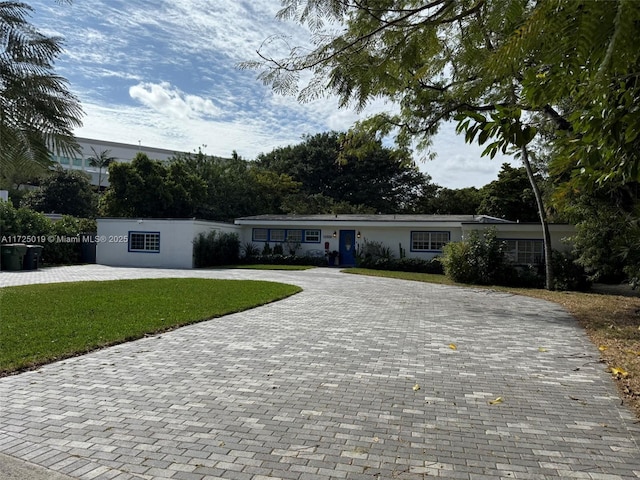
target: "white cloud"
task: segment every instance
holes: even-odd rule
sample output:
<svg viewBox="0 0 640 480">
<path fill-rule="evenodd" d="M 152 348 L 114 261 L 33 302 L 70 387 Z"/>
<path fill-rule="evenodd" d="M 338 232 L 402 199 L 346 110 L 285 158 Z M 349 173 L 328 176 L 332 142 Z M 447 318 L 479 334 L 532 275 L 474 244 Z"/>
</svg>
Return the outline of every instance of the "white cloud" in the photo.
<svg viewBox="0 0 640 480">
<path fill-rule="evenodd" d="M 121 106 L 115 107 L 86 103 L 84 107 L 87 114 L 83 126 L 75 132 L 77 136 L 132 144 L 136 145 L 140 141 L 143 145 L 185 152 L 191 152 L 206 144 L 204 151 L 208 154 L 228 157 L 234 149 L 245 158 L 253 160 L 259 153 L 268 152 L 279 146 L 298 143 L 304 130 L 292 128 L 283 133 L 268 121 L 260 119 L 242 118 L 232 121 L 209 120 L 201 118 L 184 118 L 179 121 L 158 110 Z"/>
<path fill-rule="evenodd" d="M 162 82 L 158 84 L 150 83 L 139 83 L 129 89 L 130 96 L 144 105 L 158 112 L 168 115 L 172 118 L 177 119 L 212 117 L 220 115 L 221 111 L 210 99 L 206 99 L 196 95 L 186 94 L 167 82 Z"/>
<path fill-rule="evenodd" d="M 364 116 L 388 110 L 395 107 L 380 100 L 373 101 L 363 112 L 338 108 L 337 98 L 329 96 L 301 104 L 293 96 L 285 97 L 275 94 L 256 79 L 256 72 L 237 70 L 237 62 L 257 59 L 256 52 L 267 38 L 279 38 L 267 47 L 273 55 L 285 54 L 289 46 L 309 46 L 310 32 L 295 23 L 274 20 L 281 3 L 273 0 L 190 0 L 170 1 L 86 0 L 55 6 L 48 0 L 31 0 L 30 4 L 36 9 L 35 24 L 65 37 L 65 52 L 55 68 L 70 80 L 72 90 L 81 98 L 86 114 L 83 127 L 76 132 L 79 136 L 135 144 L 140 141 L 145 145 L 182 151 L 192 151 L 205 144 L 208 154 L 227 156 L 234 150 L 247 159 L 277 147 L 298 143 L 303 135 L 331 130 L 344 131 Z M 418 163 L 420 168 L 431 175 L 435 183 L 452 188 L 474 185 L 481 186 L 495 179 L 502 163 L 510 158 L 480 158 L 480 147 L 466 145 L 461 137 L 456 137 L 452 125 L 447 125 L 435 139 L 433 148 L 438 154 L 437 160 Z M 309 80 L 308 74 L 302 74 L 303 80 Z"/>
<path fill-rule="evenodd" d="M 493 159 L 481 156 L 484 148 L 476 144 L 466 144 L 462 135 L 456 135 L 455 126 L 451 123 L 443 125 L 434 139 L 431 150 L 437 153 L 435 160 L 427 160 L 419 163 L 420 170 L 428 173 L 436 184 L 450 188 L 461 188 L 473 186 L 481 187 L 496 179 L 503 163 L 509 163 L 515 166 L 521 166 L 511 156 L 499 154 Z"/>
</svg>

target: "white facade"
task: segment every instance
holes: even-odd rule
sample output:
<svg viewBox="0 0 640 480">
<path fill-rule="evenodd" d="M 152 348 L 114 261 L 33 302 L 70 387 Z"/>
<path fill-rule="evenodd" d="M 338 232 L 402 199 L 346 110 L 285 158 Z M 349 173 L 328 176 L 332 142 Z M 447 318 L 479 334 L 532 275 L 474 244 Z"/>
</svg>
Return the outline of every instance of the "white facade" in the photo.
<svg viewBox="0 0 640 480">
<path fill-rule="evenodd" d="M 240 233 L 240 228 L 234 225 L 190 219 L 139 219 L 117 218 L 102 218 L 97 220 L 97 228 L 96 263 L 104 265 L 115 266 L 168 268 L 178 268 L 189 269 L 194 267 L 193 248 L 193 241 L 201 233 L 207 233 L 214 230 L 223 233 Z"/>
<path fill-rule="evenodd" d="M 439 250 L 423 251 L 416 251 L 411 248 L 411 231 L 440 231 L 449 233 L 448 241 L 461 241 L 462 229 L 459 221 L 453 222 L 437 218 L 430 220 L 418 219 L 426 216 L 397 216 L 379 215 L 356 216 L 352 215 L 314 215 L 297 218 L 293 217 L 261 216 L 237 219 L 235 223 L 245 227 L 243 234 L 244 241 L 253 243 L 256 247 L 262 248 L 266 242 L 272 247 L 279 243 L 285 244 L 284 250 L 286 254 L 286 242 L 279 241 L 283 230 L 286 239 L 291 231 L 302 230 L 302 240 L 296 253 L 301 256 L 317 250 L 341 251 L 341 240 L 344 244 L 344 235 L 353 234 L 353 246 L 357 251 L 365 241 L 378 242 L 388 246 L 395 257 L 399 257 L 401 247 L 406 257 L 431 258 L 440 254 Z M 305 241 L 309 230 L 319 232 L 319 241 Z M 268 230 L 268 242 L 256 236 L 256 231 Z M 272 234 L 275 230 L 277 235 L 275 241 Z M 414 219 L 407 219 L 407 217 L 417 217 Z M 405 218 L 399 221 L 398 217 Z"/>
<path fill-rule="evenodd" d="M 488 228 L 495 228 L 497 237 L 506 241 L 514 249 L 513 256 L 522 262 L 530 256 L 530 263 L 536 263 L 542 248 L 543 231 L 539 224 L 524 224 L 486 216 L 462 215 L 310 215 L 304 216 L 288 215 L 264 215 L 237 219 L 234 223 L 246 227 L 241 238 L 261 249 L 266 242 L 272 247 L 279 243 L 283 244 L 286 253 L 289 234 L 293 233 L 295 239 L 302 238 L 296 255 L 319 251 L 339 251 L 344 265 L 352 265 L 355 260 L 355 254 L 365 241 L 378 242 L 389 248 L 394 257 L 430 259 L 442 254 L 442 247 L 444 243 L 464 240 L 472 230 L 482 231 Z M 568 250 L 571 246 L 564 240 L 575 233 L 574 226 L 566 224 L 551 224 L 552 248 L 559 250 Z M 306 241 L 308 230 L 313 234 L 313 241 Z"/>
<path fill-rule="evenodd" d="M 485 216 L 457 215 L 314 215 L 304 216 L 264 215 L 236 219 L 235 225 L 189 219 L 142 219 L 108 218 L 98 219 L 98 242 L 96 248 L 96 261 L 100 264 L 116 266 L 175 268 L 194 268 L 193 241 L 199 234 L 215 230 L 223 233 L 237 233 L 242 246 L 251 243 L 261 252 L 266 243 L 272 248 L 280 244 L 285 255 L 289 253 L 290 246 L 294 246 L 296 255 L 324 256 L 328 252 L 339 252 L 341 265 L 347 266 L 354 265 L 356 254 L 365 241 L 377 242 L 389 248 L 393 257 L 432 259 L 442 254 L 442 246 L 448 242 L 465 240 L 474 229 L 480 232 L 493 227 L 499 239 L 507 241 L 515 261 L 522 264 L 537 263 L 542 259 L 542 230 L 539 224 L 516 223 Z M 551 224 L 552 248 L 559 250 L 569 250 L 571 245 L 565 240 L 575 233 L 574 227 L 566 224 Z"/>
</svg>

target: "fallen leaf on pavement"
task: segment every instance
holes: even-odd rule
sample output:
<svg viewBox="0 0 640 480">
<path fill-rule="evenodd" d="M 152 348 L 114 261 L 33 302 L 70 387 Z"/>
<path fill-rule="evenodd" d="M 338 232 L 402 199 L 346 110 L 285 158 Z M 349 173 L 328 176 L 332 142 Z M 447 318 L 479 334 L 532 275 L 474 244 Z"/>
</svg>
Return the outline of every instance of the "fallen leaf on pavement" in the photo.
<svg viewBox="0 0 640 480">
<path fill-rule="evenodd" d="M 450 343 L 452 344 L 449 344 L 449 348 L 453 350 L 457 350 L 457 346 L 453 343 Z"/>
<path fill-rule="evenodd" d="M 488 402 L 490 405 L 494 405 L 499 404 L 503 402 L 503 398 L 501 397 L 497 397 L 497 398 Z"/>
<path fill-rule="evenodd" d="M 421 386 L 420 388 L 419 384 L 416 383 L 413 387 L 413 391 L 416 391 L 420 390 Z"/>
</svg>

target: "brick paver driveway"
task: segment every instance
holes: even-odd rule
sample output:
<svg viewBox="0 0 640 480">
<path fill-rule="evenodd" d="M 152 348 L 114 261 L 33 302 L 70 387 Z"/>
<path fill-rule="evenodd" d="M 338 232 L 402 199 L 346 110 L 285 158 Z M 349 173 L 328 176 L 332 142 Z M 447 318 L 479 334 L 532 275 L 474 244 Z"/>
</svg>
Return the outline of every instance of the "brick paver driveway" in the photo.
<svg viewBox="0 0 640 480">
<path fill-rule="evenodd" d="M 53 364 L 35 371 L 0 379 L 0 452 L 82 479 L 315 479 L 532 478 L 628 479 L 640 477 L 639 424 L 621 402 L 596 350 L 573 320 L 555 304 L 496 292 L 355 276 L 328 269 L 295 272 L 142 270 L 87 266 L 0 274 L 0 284 L 96 279 L 171 276 L 270 279 L 303 286 L 304 292 L 273 304 Z"/>
</svg>

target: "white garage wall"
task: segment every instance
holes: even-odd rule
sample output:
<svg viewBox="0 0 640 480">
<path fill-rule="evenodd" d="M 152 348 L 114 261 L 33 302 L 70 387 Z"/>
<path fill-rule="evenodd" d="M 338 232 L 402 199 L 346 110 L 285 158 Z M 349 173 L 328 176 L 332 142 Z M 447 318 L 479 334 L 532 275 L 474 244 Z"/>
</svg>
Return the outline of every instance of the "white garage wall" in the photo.
<svg viewBox="0 0 640 480">
<path fill-rule="evenodd" d="M 168 268 L 193 268 L 193 240 L 200 233 L 205 233 L 212 230 L 240 233 L 239 227 L 232 225 L 188 219 L 141 219 L 110 218 L 106 219 L 98 219 L 98 242 L 96 246 L 96 263 L 105 265 L 118 266 Z M 130 236 L 132 232 L 139 233 L 160 233 L 160 245 L 159 252 L 148 252 L 130 251 Z"/>
</svg>

